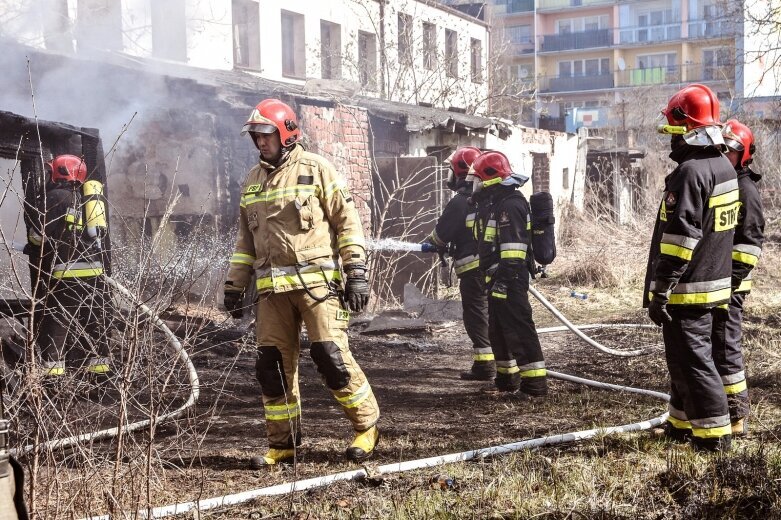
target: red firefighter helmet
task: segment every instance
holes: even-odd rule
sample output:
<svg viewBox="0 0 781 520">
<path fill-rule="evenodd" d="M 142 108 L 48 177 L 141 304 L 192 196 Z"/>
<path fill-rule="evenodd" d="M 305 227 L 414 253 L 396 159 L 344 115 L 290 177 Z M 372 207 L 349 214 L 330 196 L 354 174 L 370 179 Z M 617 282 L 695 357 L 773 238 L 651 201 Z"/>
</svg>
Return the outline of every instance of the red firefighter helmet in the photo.
<svg viewBox="0 0 781 520">
<path fill-rule="evenodd" d="M 459 148 L 452 153 L 445 161 L 451 168 L 455 177 L 458 179 L 464 179 L 467 175 L 476 158 L 482 153 L 478 148 L 470 146 Z"/>
<path fill-rule="evenodd" d="M 475 175 L 482 183 L 483 187 L 487 187 L 500 183 L 513 175 L 512 169 L 508 159 L 503 153 L 495 151 L 490 151 L 482 154 L 476 158 L 472 165 Z"/>
<path fill-rule="evenodd" d="M 72 182 L 85 183 L 88 174 L 86 165 L 83 158 L 68 154 L 64 154 L 54 158 L 51 163 L 48 163 L 51 168 L 51 181 L 55 183 L 62 182 Z"/>
<path fill-rule="evenodd" d="M 290 106 L 277 99 L 267 99 L 260 102 L 253 110 L 249 118 L 242 129 L 242 135 L 248 132 L 270 134 L 275 132 L 279 132 L 280 139 L 282 146 L 287 147 L 292 145 L 300 139 L 301 133 L 296 120 L 296 115 Z"/>
<path fill-rule="evenodd" d="M 751 163 L 755 149 L 753 132 L 745 125 L 734 119 L 730 119 L 724 125 L 722 129 L 722 134 L 724 138 L 726 146 L 731 149 L 742 153 L 740 159 L 739 166 L 746 166 Z"/>
<path fill-rule="evenodd" d="M 676 127 L 685 127 L 686 132 L 703 127 L 719 125 L 719 117 L 720 105 L 717 97 L 713 91 L 705 85 L 697 84 L 692 84 L 683 88 L 671 97 L 666 108 L 661 113 L 666 116 L 669 125 Z"/>
</svg>

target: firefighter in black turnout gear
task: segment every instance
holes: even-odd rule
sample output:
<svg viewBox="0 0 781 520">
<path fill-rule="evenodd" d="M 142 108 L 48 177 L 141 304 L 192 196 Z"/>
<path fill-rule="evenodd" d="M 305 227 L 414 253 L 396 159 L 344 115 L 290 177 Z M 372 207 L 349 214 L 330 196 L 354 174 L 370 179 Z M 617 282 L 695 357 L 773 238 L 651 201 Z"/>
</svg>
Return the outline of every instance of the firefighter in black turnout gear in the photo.
<svg viewBox="0 0 781 520">
<path fill-rule="evenodd" d="M 732 246 L 739 206 L 737 177 L 733 168 L 721 152 L 724 143 L 719 125 L 719 101 L 707 86 L 692 84 L 675 93 L 664 112 L 669 124 L 659 127 L 660 132 L 672 134 L 670 157 L 679 165 L 665 180 L 665 189 L 652 237 L 645 283 L 644 304 L 652 321 L 663 328 L 667 364 L 671 380 L 669 417 L 663 433 L 675 441 L 691 440 L 696 449 L 714 451 L 727 450 L 731 442 L 731 430 L 726 395 L 712 355 L 711 335 L 716 307 L 728 302 L 731 294 Z"/>
<path fill-rule="evenodd" d="M 50 181 L 47 185 L 45 198 L 38 209 L 38 220 L 34 234 L 42 237 L 40 251 L 31 254 L 31 258 L 41 255 L 41 280 L 39 286 L 45 290 L 45 294 L 38 294 L 43 303 L 42 319 L 36 334 L 46 378 L 55 378 L 66 373 L 66 363 L 86 369 L 87 373 L 101 380 L 109 373 L 108 347 L 105 322 L 106 288 L 103 278 L 103 253 L 101 241 L 106 235 L 105 205 L 102 196 L 102 184 L 93 180 L 87 181 L 87 169 L 82 158 L 71 155 L 59 155 L 48 165 L 51 169 Z"/>
<path fill-rule="evenodd" d="M 494 355 L 490 345 L 488 319 L 488 304 L 484 277 L 480 271 L 477 244 L 473 232 L 476 208 L 469 200 L 472 190 L 472 183 L 466 180 L 471 165 L 481 152 L 477 147 L 463 147 L 456 150 L 446 161 L 450 166 L 450 172 L 447 185 L 456 195 L 448 202 L 433 231 L 425 242 L 435 245 L 441 253 L 448 252 L 448 247 L 454 262 L 454 269 L 459 281 L 459 290 L 461 295 L 464 326 L 473 346 L 473 363 L 470 371 L 461 373 L 461 379 L 492 381 L 496 374 Z"/>
<path fill-rule="evenodd" d="M 507 156 L 493 151 L 481 154 L 473 163 L 474 181 L 473 195 L 480 207 L 475 224 L 475 235 L 477 239 L 481 269 L 485 276 L 488 288 L 490 341 L 496 360 L 497 374 L 494 385 L 501 391 L 519 391 L 532 396 L 547 395 L 546 368 L 528 297 L 530 274 L 534 271 L 530 239 L 530 211 L 528 202 L 518 189 L 529 177 L 512 172 Z"/>
<path fill-rule="evenodd" d="M 745 300 L 751 290 L 753 269 L 758 263 L 764 240 L 764 218 L 760 194 L 757 186 L 762 176 L 750 168 L 755 150 L 753 133 L 747 126 L 736 120 L 728 120 L 721 131 L 728 149 L 726 156 L 737 172 L 740 206 L 732 249 L 732 277 L 731 284 L 733 292 L 727 310 L 714 313 L 713 338 L 713 356 L 727 396 L 732 436 L 740 436 L 747 433 L 747 417 L 749 413 L 749 399 L 743 355 L 741 346 L 743 309 Z"/>
</svg>

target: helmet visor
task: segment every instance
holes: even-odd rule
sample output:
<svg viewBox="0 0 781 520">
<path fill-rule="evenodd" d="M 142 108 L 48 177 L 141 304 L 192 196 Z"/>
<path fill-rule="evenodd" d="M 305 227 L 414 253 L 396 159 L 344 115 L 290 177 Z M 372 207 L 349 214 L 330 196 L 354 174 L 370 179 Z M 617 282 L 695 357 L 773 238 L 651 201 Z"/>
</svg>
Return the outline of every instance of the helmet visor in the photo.
<svg viewBox="0 0 781 520">
<path fill-rule="evenodd" d="M 241 135 L 245 135 L 249 132 L 253 133 L 268 134 L 272 134 L 278 131 L 276 126 L 270 124 L 258 123 L 247 123 L 242 127 Z"/>
</svg>

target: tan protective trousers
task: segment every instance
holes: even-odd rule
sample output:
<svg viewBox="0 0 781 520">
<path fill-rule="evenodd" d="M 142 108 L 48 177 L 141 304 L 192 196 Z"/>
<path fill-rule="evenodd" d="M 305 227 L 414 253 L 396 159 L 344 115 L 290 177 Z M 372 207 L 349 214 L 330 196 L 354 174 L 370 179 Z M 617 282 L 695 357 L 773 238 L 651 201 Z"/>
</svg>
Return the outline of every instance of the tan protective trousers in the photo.
<svg viewBox="0 0 781 520">
<path fill-rule="evenodd" d="M 379 408 L 369 383 L 349 349 L 346 331 L 349 316 L 334 295 L 323 301 L 318 301 L 302 289 L 283 293 L 260 293 L 257 309 L 258 360 L 256 364 L 256 375 L 262 389 L 262 396 L 270 448 L 288 449 L 301 442 L 301 412 L 298 376 L 301 324 L 304 323 L 311 342 L 310 353 L 324 382 L 342 408 L 356 431 L 364 431 L 373 426 L 379 418 Z M 329 293 L 326 287 L 310 289 L 315 298 L 323 298 Z"/>
</svg>

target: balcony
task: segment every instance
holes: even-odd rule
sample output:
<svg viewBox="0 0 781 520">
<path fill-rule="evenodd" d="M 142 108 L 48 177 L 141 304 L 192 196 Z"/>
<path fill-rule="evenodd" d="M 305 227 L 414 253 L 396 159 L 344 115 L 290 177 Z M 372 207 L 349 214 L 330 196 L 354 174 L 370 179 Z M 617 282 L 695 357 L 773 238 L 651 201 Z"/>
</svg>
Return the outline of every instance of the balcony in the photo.
<svg viewBox="0 0 781 520">
<path fill-rule="evenodd" d="M 658 85 L 672 85 L 689 82 L 733 81 L 735 77 L 735 65 L 724 64 L 720 65 L 708 64 L 687 64 L 682 66 L 655 67 L 617 71 L 616 76 L 616 87 L 636 87 Z"/>
<path fill-rule="evenodd" d="M 682 68 L 678 66 L 673 66 L 669 67 L 656 67 L 640 69 L 631 69 L 617 72 L 617 86 L 622 87 L 631 87 L 676 84 L 682 82 Z"/>
<path fill-rule="evenodd" d="M 519 56 L 534 53 L 534 41 L 529 41 L 527 42 L 509 42 L 507 50 L 512 56 Z"/>
<path fill-rule="evenodd" d="M 615 4 L 617 0 L 538 0 L 537 7 L 538 11 L 549 10 L 561 10 L 575 7 L 598 6 L 607 6 Z"/>
<path fill-rule="evenodd" d="M 657 43 L 679 40 L 681 39 L 681 22 L 679 22 L 662 25 L 649 26 L 625 27 L 618 29 L 619 33 L 619 42 L 623 45 Z"/>
<path fill-rule="evenodd" d="M 576 50 L 592 48 L 607 47 L 611 46 L 613 42 L 612 33 L 610 29 L 595 30 L 558 34 L 544 35 L 540 37 L 540 52 L 551 52 L 569 50 Z"/>
<path fill-rule="evenodd" d="M 737 31 L 735 20 L 723 19 L 713 19 L 709 20 L 693 20 L 688 22 L 688 39 L 721 38 L 734 37 Z"/>
<path fill-rule="evenodd" d="M 606 89 L 610 89 L 614 87 L 614 78 L 612 73 L 608 74 L 604 74 L 587 76 L 543 76 L 540 80 L 540 92 L 559 92 L 582 91 Z"/>
</svg>

